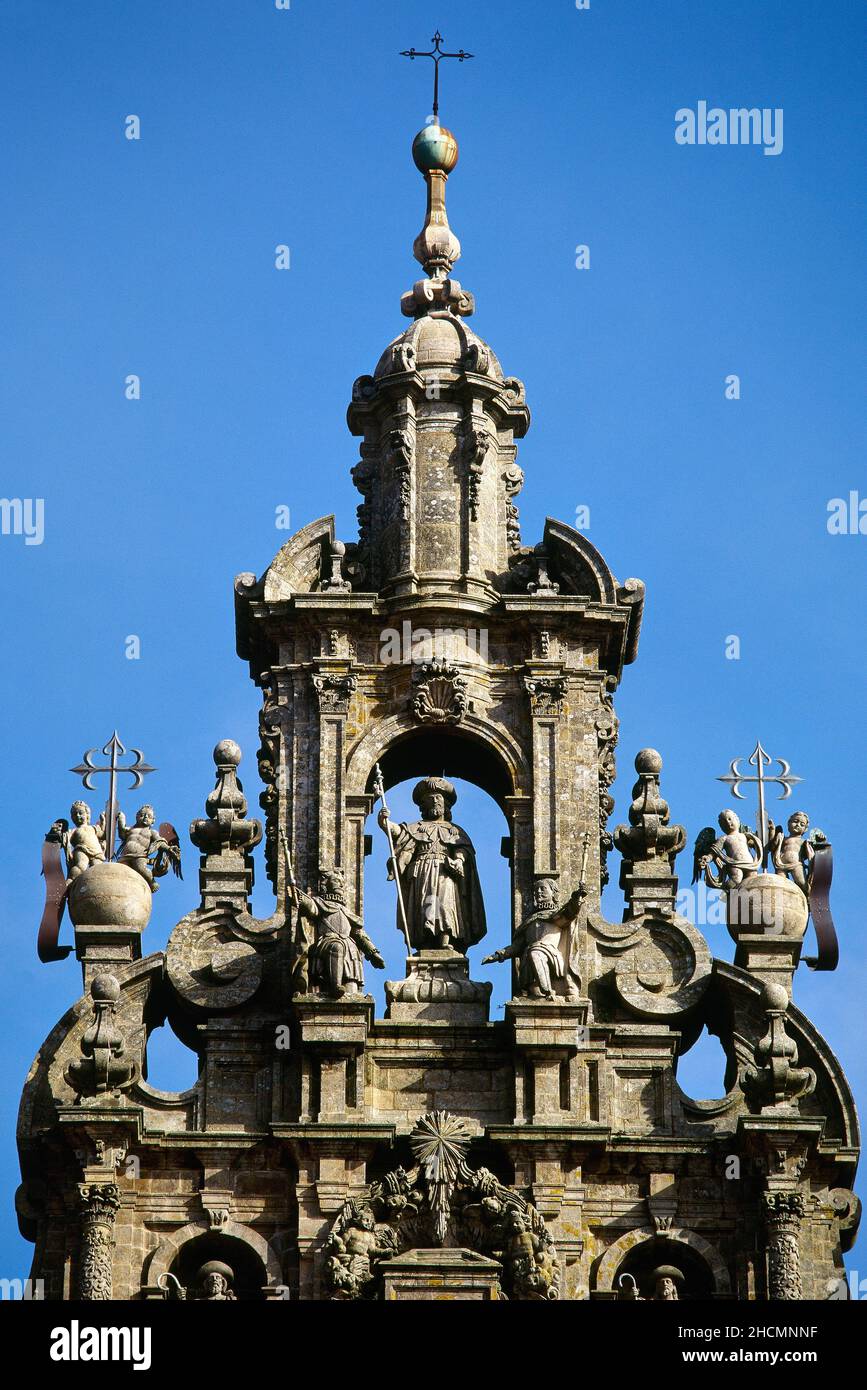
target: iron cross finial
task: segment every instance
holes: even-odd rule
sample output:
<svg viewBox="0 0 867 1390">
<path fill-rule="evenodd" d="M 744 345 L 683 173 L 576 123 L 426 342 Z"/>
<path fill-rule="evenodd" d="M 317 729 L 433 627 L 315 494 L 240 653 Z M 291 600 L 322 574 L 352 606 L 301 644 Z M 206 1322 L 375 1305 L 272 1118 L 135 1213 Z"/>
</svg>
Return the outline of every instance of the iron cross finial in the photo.
<svg viewBox="0 0 867 1390">
<path fill-rule="evenodd" d="M 422 52 L 412 49 L 401 51 L 400 56 L 405 56 L 413 60 L 417 57 L 428 57 L 434 61 L 435 68 L 433 106 L 432 111 L 434 116 L 438 117 L 439 105 L 439 63 L 446 58 L 454 58 L 461 62 L 468 59 L 472 59 L 474 55 L 463 50 L 453 53 L 444 52 L 441 47 L 442 41 L 442 34 L 437 30 L 431 41 L 434 47 L 428 52 Z"/>
<path fill-rule="evenodd" d="M 142 751 L 134 748 L 129 750 L 135 757 L 135 761 L 127 767 L 120 766 L 119 759 L 127 751 L 115 730 L 102 752 L 109 760 L 108 766 L 98 766 L 94 761 L 94 755 L 99 751 L 95 747 L 84 753 L 82 763 L 69 770 L 82 777 L 83 786 L 89 790 L 96 790 L 92 780 L 95 774 L 109 773 L 109 789 L 105 843 L 106 860 L 110 860 L 113 854 L 117 819 L 117 792 L 116 783 L 118 774 L 129 773 L 133 779 L 130 791 L 142 785 L 144 776 L 158 769 L 145 762 Z"/>
<path fill-rule="evenodd" d="M 774 784 L 781 786 L 782 790 L 779 799 L 788 799 L 794 785 L 801 782 L 801 778 L 791 774 L 789 764 L 785 759 L 771 757 L 757 739 L 756 747 L 748 759 L 748 763 L 757 769 L 755 777 L 740 771 L 738 765 L 742 758 L 735 758 L 730 765 L 730 774 L 716 778 L 729 785 L 734 796 L 740 799 L 745 799 L 739 789 L 741 783 L 756 783 L 758 796 L 758 817 L 756 830 L 763 846 L 767 844 L 768 830 L 764 791 L 767 785 Z M 768 776 L 765 771 L 775 760 L 780 764 L 780 772 L 775 776 Z"/>
</svg>

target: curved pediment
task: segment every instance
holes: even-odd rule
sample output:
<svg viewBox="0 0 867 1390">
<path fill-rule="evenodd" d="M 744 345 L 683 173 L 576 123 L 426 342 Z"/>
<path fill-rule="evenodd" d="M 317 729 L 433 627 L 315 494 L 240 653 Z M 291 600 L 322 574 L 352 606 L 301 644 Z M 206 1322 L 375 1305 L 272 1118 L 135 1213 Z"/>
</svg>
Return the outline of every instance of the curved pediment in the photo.
<svg viewBox="0 0 867 1390">
<path fill-rule="evenodd" d="M 266 572 L 264 579 L 264 598 L 266 603 L 280 602 L 291 598 L 293 594 L 309 592 L 315 588 L 320 578 L 323 547 L 331 545 L 335 537 L 334 514 L 310 522 L 293 535 L 282 547 Z"/>
</svg>

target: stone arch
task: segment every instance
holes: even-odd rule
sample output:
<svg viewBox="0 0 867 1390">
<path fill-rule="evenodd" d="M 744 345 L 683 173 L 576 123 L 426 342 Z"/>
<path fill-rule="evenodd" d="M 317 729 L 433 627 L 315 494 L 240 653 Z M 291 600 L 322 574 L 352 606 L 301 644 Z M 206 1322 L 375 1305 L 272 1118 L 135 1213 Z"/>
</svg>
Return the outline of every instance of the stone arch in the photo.
<svg viewBox="0 0 867 1390">
<path fill-rule="evenodd" d="M 374 804 L 372 784 L 376 763 L 381 765 L 386 788 L 415 775 L 421 777 L 434 771 L 468 780 L 490 796 L 502 810 L 511 833 L 512 905 L 513 919 L 517 921 L 532 898 L 533 827 L 532 770 L 521 746 L 508 730 L 469 712 L 459 725 L 445 728 L 417 723 L 409 714 L 396 714 L 370 727 L 348 751 L 346 762 L 346 813 L 344 829 L 344 859 L 349 899 L 360 914 L 363 909 L 363 872 L 365 824 Z"/>
<path fill-rule="evenodd" d="M 205 1220 L 191 1222 L 162 1239 L 156 1248 L 146 1256 L 142 1272 L 142 1283 L 152 1286 L 157 1285 L 160 1275 L 168 1273 L 179 1258 L 184 1247 L 191 1242 L 207 1236 L 222 1236 L 240 1242 L 258 1258 L 264 1270 L 266 1285 L 275 1287 L 283 1284 L 283 1274 L 280 1260 L 271 1242 L 250 1227 L 229 1219 L 217 1230 L 212 1229 Z"/>
<path fill-rule="evenodd" d="M 685 1228 L 673 1227 L 669 1230 L 657 1232 L 652 1226 L 642 1226 L 629 1231 L 612 1244 L 606 1251 L 597 1267 L 594 1288 L 594 1292 L 617 1293 L 616 1281 L 617 1273 L 630 1253 L 638 1246 L 649 1241 L 663 1241 L 686 1246 L 703 1261 L 712 1279 L 714 1293 L 720 1296 L 731 1292 L 729 1272 L 717 1249 L 698 1234 Z"/>
<path fill-rule="evenodd" d="M 382 766 L 387 787 L 400 778 L 389 779 L 387 770 L 394 750 L 419 748 L 436 738 L 441 762 L 443 753 L 453 765 L 445 770 L 472 782 L 493 797 L 503 808 L 507 797 L 530 795 L 531 770 L 523 749 L 507 730 L 469 712 L 458 726 L 442 727 L 418 724 L 407 714 L 395 715 L 371 727 L 348 752 L 346 795 L 362 795 L 370 793 L 374 767 L 378 761 Z M 404 765 L 410 769 L 401 775 L 410 776 L 416 771 L 409 760 Z M 465 762 L 460 759 L 461 753 L 467 757 Z"/>
</svg>

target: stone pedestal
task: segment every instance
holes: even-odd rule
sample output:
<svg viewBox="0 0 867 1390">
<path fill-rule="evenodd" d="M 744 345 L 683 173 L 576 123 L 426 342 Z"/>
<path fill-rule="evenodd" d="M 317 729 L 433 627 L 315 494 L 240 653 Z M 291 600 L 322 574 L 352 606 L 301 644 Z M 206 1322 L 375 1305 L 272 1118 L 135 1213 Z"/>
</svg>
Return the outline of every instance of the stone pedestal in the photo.
<svg viewBox="0 0 867 1390">
<path fill-rule="evenodd" d="M 505 1009 L 506 1021 L 512 1025 L 518 1058 L 515 1076 L 515 1122 L 547 1125 L 574 1122 L 576 1100 L 571 1060 L 587 1040 L 586 1029 L 590 1001 L 540 1000 L 519 998 L 509 1002 Z"/>
<path fill-rule="evenodd" d="M 297 997 L 293 1004 L 300 1027 L 302 1050 L 301 1120 L 326 1122 L 357 1121 L 364 1108 L 364 1083 L 363 1066 L 356 1066 L 357 1059 L 363 1052 L 372 1021 L 374 1002 L 370 995 L 348 995 L 338 1000 L 316 995 Z"/>
<path fill-rule="evenodd" d="M 407 975 L 404 981 L 386 981 L 385 988 L 387 1003 L 386 1018 L 397 1021 L 418 1019 L 465 1024 L 487 1023 L 492 986 L 490 982 L 472 982 L 469 977 L 469 963 L 467 957 L 451 949 L 428 949 L 408 958 L 406 963 Z"/>
<path fill-rule="evenodd" d="M 142 876 L 124 864 L 104 862 L 94 864 L 73 881 L 68 894 L 68 909 L 74 927 L 76 958 L 82 963 L 85 990 L 95 974 L 142 959 L 141 935 L 149 920 L 152 906 L 152 890 Z"/>
<path fill-rule="evenodd" d="M 421 1301 L 450 1300 L 494 1301 L 500 1299 L 499 1280 L 502 1268 L 498 1262 L 466 1249 L 415 1249 L 379 1265 L 384 1281 L 384 1297 L 386 1301 L 409 1300 Z"/>
<path fill-rule="evenodd" d="M 778 936 L 743 933 L 737 937 L 737 946 L 735 954 L 735 964 L 768 984 L 777 984 L 783 986 L 791 998 L 793 977 L 801 956 L 802 940 Z"/>
</svg>

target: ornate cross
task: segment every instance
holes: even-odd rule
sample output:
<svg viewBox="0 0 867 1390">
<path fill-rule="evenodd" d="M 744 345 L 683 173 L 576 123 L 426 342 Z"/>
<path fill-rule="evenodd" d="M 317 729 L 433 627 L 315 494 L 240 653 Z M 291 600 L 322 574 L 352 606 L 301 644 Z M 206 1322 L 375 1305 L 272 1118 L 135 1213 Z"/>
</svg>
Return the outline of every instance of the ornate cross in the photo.
<svg viewBox="0 0 867 1390">
<path fill-rule="evenodd" d="M 765 804 L 765 787 L 770 784 L 780 785 L 782 789 L 779 799 L 787 799 L 791 794 L 793 786 L 804 779 L 790 774 L 790 765 L 784 759 L 771 757 L 758 740 L 755 749 L 748 759 L 748 763 L 757 769 L 756 775 L 749 775 L 739 770 L 738 765 L 742 758 L 737 758 L 730 763 L 730 774 L 716 778 L 730 785 L 732 794 L 740 799 L 745 799 L 739 789 L 741 783 L 753 783 L 757 785 L 758 801 L 758 817 L 756 829 L 762 845 L 766 847 L 768 840 L 767 818 Z M 780 772 L 774 776 L 768 776 L 765 771 L 775 760 L 780 764 Z"/>
<path fill-rule="evenodd" d="M 133 748 L 129 751 L 135 755 L 135 761 L 127 767 L 121 766 L 118 759 L 127 751 L 115 730 L 110 741 L 102 749 L 103 754 L 109 758 L 109 766 L 97 766 L 93 760 L 98 748 L 89 749 L 83 756 L 83 762 L 69 771 L 82 776 L 83 785 L 90 791 L 96 790 L 92 780 L 93 775 L 109 773 L 109 793 L 107 807 L 105 846 L 106 861 L 112 858 L 116 832 L 117 810 L 116 782 L 118 773 L 129 773 L 133 779 L 130 790 L 134 790 L 142 784 L 145 775 L 158 769 L 144 762 L 142 751 Z"/>
<path fill-rule="evenodd" d="M 455 53 L 447 53 L 441 50 L 442 36 L 438 30 L 432 38 L 433 49 L 429 52 L 420 52 L 412 48 L 401 52 L 400 56 L 405 56 L 413 60 L 417 57 L 429 57 L 434 61 L 435 67 L 433 104 L 432 111 L 434 116 L 438 117 L 439 76 L 438 72 L 440 62 L 446 58 L 454 58 L 461 62 L 474 57 L 471 53 L 467 53 L 463 49 Z"/>
</svg>

